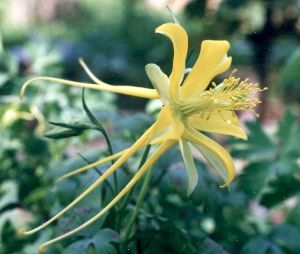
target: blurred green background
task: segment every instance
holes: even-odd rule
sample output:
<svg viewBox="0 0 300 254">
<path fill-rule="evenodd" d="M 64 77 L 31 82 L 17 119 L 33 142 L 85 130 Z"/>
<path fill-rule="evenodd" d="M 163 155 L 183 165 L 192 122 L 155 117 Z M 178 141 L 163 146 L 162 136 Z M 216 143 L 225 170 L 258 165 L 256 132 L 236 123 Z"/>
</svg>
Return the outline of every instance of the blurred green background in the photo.
<svg viewBox="0 0 300 254">
<path fill-rule="evenodd" d="M 218 188 L 218 181 L 201 160 L 196 162 L 200 177 L 199 183 L 191 197 L 186 197 L 186 174 L 178 149 L 173 149 L 156 163 L 152 170 L 152 177 L 147 194 L 131 232 L 129 239 L 124 240 L 124 230 L 135 207 L 141 184 L 137 185 L 130 198 L 121 203 L 121 208 L 112 209 L 107 216 L 79 234 L 49 248 L 46 253 L 89 253 L 192 253 L 215 254 L 223 253 L 260 254 L 272 254 L 299 253 L 300 247 L 300 124 L 300 0 L 293 0 L 83 0 L 0 0 L 0 253 L 11 254 L 35 254 L 39 244 L 73 228 L 89 218 L 103 207 L 112 197 L 108 187 L 114 183 L 111 179 L 60 220 L 39 233 L 30 237 L 20 237 L 17 233 L 22 226 L 30 227 L 42 223 L 71 201 L 98 176 L 98 170 L 104 170 L 105 166 L 56 185 L 55 179 L 65 173 L 108 154 L 103 134 L 88 128 L 77 131 L 51 125 L 47 122 L 80 123 L 89 123 L 88 117 L 83 109 L 81 98 L 82 90 L 48 82 L 28 88 L 25 101 L 20 102 L 18 95 L 21 85 L 27 80 L 40 74 L 80 81 L 90 81 L 78 63 L 78 58 L 82 57 L 97 77 L 111 84 L 130 84 L 147 87 L 151 86 L 143 67 L 148 63 L 156 63 L 168 74 L 172 63 L 172 47 L 168 40 L 154 33 L 155 27 L 166 22 L 172 22 L 172 18 L 165 5 L 169 5 L 189 35 L 190 56 L 187 64 L 190 68 L 198 55 L 200 42 L 204 39 L 219 39 L 231 41 L 230 55 L 234 57 L 232 69 L 237 68 L 239 76 L 269 87 L 268 91 L 262 94 L 263 103 L 258 111 L 261 117 L 257 120 L 251 112 L 244 112 L 239 115 L 249 135 L 247 142 L 220 136 L 213 136 L 232 153 L 239 174 L 230 187 L 226 190 Z M 91 111 L 108 132 L 114 152 L 128 147 L 154 120 L 153 103 L 144 100 L 102 92 L 85 91 L 85 99 Z M 137 168 L 142 153 L 127 162 L 117 176 L 120 189 Z"/>
</svg>

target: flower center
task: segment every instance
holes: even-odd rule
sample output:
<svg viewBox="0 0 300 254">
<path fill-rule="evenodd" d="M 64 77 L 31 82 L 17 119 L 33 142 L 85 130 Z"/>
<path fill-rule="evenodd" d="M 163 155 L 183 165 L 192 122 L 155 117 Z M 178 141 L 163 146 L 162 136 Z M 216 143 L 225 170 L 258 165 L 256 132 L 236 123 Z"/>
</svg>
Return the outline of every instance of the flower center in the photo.
<svg viewBox="0 0 300 254">
<path fill-rule="evenodd" d="M 260 99 L 256 97 L 256 93 L 261 92 L 268 89 L 266 88 L 260 89 L 258 85 L 248 82 L 248 79 L 241 81 L 240 78 L 236 78 L 231 75 L 228 79 L 224 79 L 222 83 L 217 86 L 214 82 L 212 88 L 201 93 L 199 96 L 180 102 L 176 109 L 180 111 L 182 115 L 182 119 L 188 117 L 194 114 L 199 114 L 201 116 L 209 118 L 212 111 L 217 111 L 226 110 L 230 111 L 249 110 L 247 109 L 253 110 L 256 106 L 256 105 L 261 103 Z"/>
</svg>

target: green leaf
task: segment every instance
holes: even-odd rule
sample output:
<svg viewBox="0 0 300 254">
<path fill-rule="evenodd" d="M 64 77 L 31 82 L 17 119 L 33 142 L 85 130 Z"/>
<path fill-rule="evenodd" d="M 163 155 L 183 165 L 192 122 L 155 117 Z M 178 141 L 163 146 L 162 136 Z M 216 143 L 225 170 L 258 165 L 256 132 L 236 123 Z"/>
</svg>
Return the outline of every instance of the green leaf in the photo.
<svg viewBox="0 0 300 254">
<path fill-rule="evenodd" d="M 98 239 L 97 240 L 101 239 L 101 241 L 108 242 L 113 242 L 117 243 L 121 242 L 121 239 L 118 233 L 115 231 L 109 228 L 104 228 L 100 230 L 94 238 Z"/>
<path fill-rule="evenodd" d="M 262 194 L 260 202 L 263 205 L 267 207 L 271 207 L 283 201 L 300 192 L 300 171 L 298 171 L 293 174 L 277 174 L 275 178 L 274 178 L 270 181 L 268 186 L 267 191 Z"/>
<path fill-rule="evenodd" d="M 248 165 L 248 166 L 244 168 L 242 174 L 235 180 L 238 184 L 239 189 L 243 191 L 245 193 L 252 197 L 257 195 L 257 194 L 261 192 L 266 183 L 266 179 L 268 176 L 270 172 L 270 163 L 268 162 L 258 162 L 256 163 L 252 163 Z"/>
<path fill-rule="evenodd" d="M 77 184 L 74 180 L 66 179 L 66 180 L 61 182 L 56 185 L 56 196 L 62 205 L 68 205 L 72 200 L 73 199 L 77 189 L 78 189 L 78 182 Z"/>
<path fill-rule="evenodd" d="M 18 187 L 16 182 L 14 181 L 7 180 L 7 181 L 2 182 L 0 188 L 0 210 L 2 209 L 6 206 L 10 204 L 17 203 L 18 201 Z"/>
<path fill-rule="evenodd" d="M 296 123 L 296 119 L 294 115 L 292 114 L 290 110 L 287 110 L 284 115 L 284 117 L 279 121 L 278 132 L 277 130 L 277 135 L 280 140 L 284 141 L 290 136 L 290 132 L 293 127 Z"/>
<path fill-rule="evenodd" d="M 273 243 L 268 239 L 262 236 L 258 236 L 258 237 L 252 239 L 247 243 L 245 244 L 240 253 L 241 254 L 285 254 L 277 245 Z"/>
<path fill-rule="evenodd" d="M 80 240 L 73 243 L 66 248 L 64 249 L 63 254 L 69 254 L 80 253 L 84 254 L 88 252 L 89 246 L 93 244 L 90 239 L 83 239 L 85 240 Z"/>
<path fill-rule="evenodd" d="M 93 243 L 95 247 L 95 251 L 97 251 L 94 253 L 109 254 L 117 254 L 117 252 L 113 245 L 112 245 L 108 243 L 102 243 L 97 240 L 93 242 Z"/>
<path fill-rule="evenodd" d="M 76 136 L 80 136 L 83 132 L 82 130 L 69 129 L 61 128 L 54 128 L 54 129 L 50 131 L 43 135 L 44 137 L 52 139 L 62 139 Z"/>
<path fill-rule="evenodd" d="M 287 217 L 286 222 L 290 224 L 298 227 L 299 229 L 300 227 L 300 203 L 298 203 L 289 213 Z"/>
<path fill-rule="evenodd" d="M 274 145 L 272 141 L 263 129 L 259 122 L 247 122 L 246 124 L 249 131 L 248 141 L 232 140 L 232 156 L 245 159 L 252 161 L 272 160 L 275 156 L 275 152 Z"/>
<path fill-rule="evenodd" d="M 11 78 L 9 74 L 5 73 L 0 73 L 0 87 L 4 85 L 4 83 L 5 85 L 7 81 L 11 79 L 9 78 Z"/>
<path fill-rule="evenodd" d="M 200 248 L 198 250 L 197 248 L 197 253 L 206 254 L 217 254 L 215 253 L 222 254 L 228 254 L 228 252 L 224 250 L 224 249 L 221 245 L 210 238 L 205 238 L 203 242 L 200 244 Z"/>
<path fill-rule="evenodd" d="M 91 253 L 112 254 L 116 254 L 117 252 L 113 245 L 109 243 L 114 242 L 120 242 L 120 239 L 118 234 L 114 231 L 110 229 L 106 228 L 102 229 L 96 233 L 94 237 L 87 239 L 80 240 L 75 242 L 70 245 L 64 250 L 63 254 L 69 254 L 78 253 L 82 254 L 87 253 Z"/>
<path fill-rule="evenodd" d="M 55 126 L 63 127 L 66 128 L 76 130 L 81 130 L 81 131 L 89 129 L 94 129 L 95 127 L 85 123 L 77 123 L 79 122 L 71 124 L 69 123 L 65 123 L 55 122 L 49 121 L 49 123 Z"/>
<path fill-rule="evenodd" d="M 300 249 L 300 229 L 292 225 L 285 224 L 275 227 L 274 229 L 270 236 L 270 238 L 280 246 L 290 251 L 289 253 L 298 253 Z"/>
<path fill-rule="evenodd" d="M 279 122 L 279 126 L 277 134 L 278 140 L 278 144 L 280 151 L 280 155 L 283 156 L 287 157 L 287 159 L 296 159 L 299 157 L 300 151 L 299 141 L 300 137 L 300 131 L 299 122 L 297 121 L 295 116 L 289 111 L 287 111 L 284 116 L 282 120 Z"/>
<path fill-rule="evenodd" d="M 296 87 L 299 83 L 300 77 L 299 68 L 300 70 L 300 48 L 297 48 L 291 55 L 291 57 L 289 57 L 287 62 L 283 68 L 280 74 L 280 82 L 282 86 L 286 88 L 288 87 L 292 87 L 292 86 L 299 91 Z"/>
</svg>

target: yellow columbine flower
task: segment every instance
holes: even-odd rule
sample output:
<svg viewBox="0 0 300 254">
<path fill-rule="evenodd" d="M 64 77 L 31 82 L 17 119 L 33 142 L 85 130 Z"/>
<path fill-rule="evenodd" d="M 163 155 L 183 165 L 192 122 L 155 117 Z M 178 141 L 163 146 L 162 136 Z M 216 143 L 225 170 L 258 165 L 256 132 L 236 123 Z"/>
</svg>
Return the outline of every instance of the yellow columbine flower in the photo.
<svg viewBox="0 0 300 254">
<path fill-rule="evenodd" d="M 71 81 L 48 77 L 37 77 L 25 83 L 21 91 L 21 97 L 23 97 L 26 87 L 35 80 L 43 80 L 57 82 L 67 85 L 118 93 L 151 99 L 159 98 L 163 106 L 154 124 L 129 148 L 118 153 L 62 176 L 59 181 L 90 169 L 98 165 L 117 158 L 115 163 L 105 171 L 103 175 L 100 177 L 72 202 L 48 221 L 36 228 L 29 231 L 23 231 L 23 234 L 29 235 L 42 229 L 57 219 L 74 206 L 85 197 L 114 172 L 131 156 L 140 149 L 149 144 L 156 145 L 156 148 L 144 164 L 114 199 L 96 215 L 75 229 L 41 245 L 41 250 L 48 245 L 70 236 L 94 222 L 112 207 L 130 190 L 143 175 L 165 152 L 175 145 L 179 144 L 188 175 L 188 195 L 192 192 L 198 182 L 198 177 L 191 151 L 191 145 L 200 151 L 217 174 L 225 181 L 222 187 L 228 186 L 235 176 L 233 160 L 227 151 L 214 141 L 198 131 L 202 131 L 231 135 L 247 140 L 247 135 L 240 126 L 239 121 L 234 111 L 239 110 L 253 109 L 261 101 L 253 96 L 253 93 L 263 91 L 256 85 L 231 76 L 218 85 L 212 83 L 212 88 L 206 89 L 215 76 L 228 70 L 232 60 L 227 54 L 230 46 L 227 41 L 219 41 L 207 40 L 202 42 L 199 57 L 190 72 L 185 76 L 185 64 L 188 46 L 188 38 L 186 32 L 179 24 L 167 23 L 157 28 L 156 32 L 165 35 L 172 41 L 174 51 L 173 66 L 170 76 L 165 75 L 156 64 L 147 64 L 146 72 L 155 89 L 150 89 L 131 86 L 114 86 L 107 84 L 96 78 L 81 59 L 80 62 L 94 84 Z"/>
</svg>

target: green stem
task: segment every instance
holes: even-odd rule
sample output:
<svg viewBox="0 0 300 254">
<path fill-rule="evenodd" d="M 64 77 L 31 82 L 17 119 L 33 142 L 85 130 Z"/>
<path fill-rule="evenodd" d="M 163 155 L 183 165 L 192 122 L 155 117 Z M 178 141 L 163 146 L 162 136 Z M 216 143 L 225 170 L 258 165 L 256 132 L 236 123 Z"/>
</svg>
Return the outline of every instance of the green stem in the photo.
<svg viewBox="0 0 300 254">
<path fill-rule="evenodd" d="M 107 148 L 110 155 L 113 155 L 113 150 L 111 142 L 109 137 L 105 129 L 101 126 L 99 126 L 99 130 L 103 135 L 104 138 L 107 145 Z M 115 214 L 116 212 L 115 219 L 115 227 L 118 231 L 119 229 L 119 222 L 120 218 L 119 217 L 120 205 L 117 203 L 115 206 Z M 115 172 L 113 174 L 114 188 L 115 192 L 114 190 L 115 197 L 118 193 L 118 184 L 117 173 Z M 111 163 L 112 166 L 116 160 L 112 160 Z"/>
<path fill-rule="evenodd" d="M 103 135 L 106 143 L 107 145 L 108 151 L 110 155 L 113 155 L 113 150 L 111 142 L 107 133 L 103 127 L 101 125 L 101 129 L 100 127 L 99 129 Z M 118 181 L 116 172 L 113 173 L 113 178 L 115 189 L 115 195 L 117 195 L 118 191 Z M 115 161 L 116 160 L 112 160 L 111 163 L 113 165 Z"/>
<path fill-rule="evenodd" d="M 95 125 L 95 129 L 101 132 L 104 137 L 105 140 L 107 145 L 108 151 L 111 154 L 109 155 L 113 155 L 113 151 L 111 143 L 108 135 L 105 129 L 102 125 L 96 118 L 91 111 L 86 103 L 85 98 L 85 88 L 83 88 L 82 91 L 82 105 L 85 112 L 90 121 Z M 113 173 L 113 174 L 115 189 L 115 195 L 119 194 L 118 193 L 118 184 L 116 172 Z M 116 161 L 112 160 L 111 162 L 112 164 Z"/>
<path fill-rule="evenodd" d="M 132 190 L 129 191 L 120 207 L 120 211 L 121 211 L 127 207 L 130 201 L 134 191 L 135 187 L 133 187 Z M 150 151 L 151 145 L 147 145 L 145 149 L 140 162 L 138 166 L 138 169 L 142 167 L 142 166 L 145 162 L 147 158 Z"/>
<path fill-rule="evenodd" d="M 135 222 L 144 199 L 148 189 L 152 174 L 151 173 L 151 169 L 149 169 L 145 176 L 143 181 L 141 190 L 139 194 L 135 208 L 127 226 L 125 230 L 124 237 L 124 242 L 125 242 L 129 239 L 131 232 L 133 226 Z"/>
</svg>

